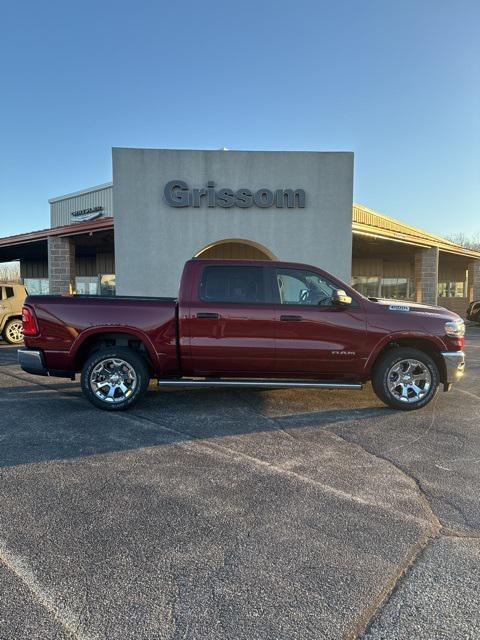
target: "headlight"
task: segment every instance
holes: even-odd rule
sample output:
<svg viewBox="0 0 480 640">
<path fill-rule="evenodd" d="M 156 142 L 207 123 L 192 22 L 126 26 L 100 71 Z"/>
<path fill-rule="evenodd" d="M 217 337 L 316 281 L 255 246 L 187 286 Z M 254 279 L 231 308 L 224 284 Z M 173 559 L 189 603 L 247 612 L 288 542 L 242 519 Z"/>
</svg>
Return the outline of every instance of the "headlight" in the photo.
<svg viewBox="0 0 480 640">
<path fill-rule="evenodd" d="M 464 337 L 465 333 L 465 324 L 462 319 L 457 321 L 450 321 L 445 323 L 445 331 L 446 335 L 454 337 Z"/>
</svg>

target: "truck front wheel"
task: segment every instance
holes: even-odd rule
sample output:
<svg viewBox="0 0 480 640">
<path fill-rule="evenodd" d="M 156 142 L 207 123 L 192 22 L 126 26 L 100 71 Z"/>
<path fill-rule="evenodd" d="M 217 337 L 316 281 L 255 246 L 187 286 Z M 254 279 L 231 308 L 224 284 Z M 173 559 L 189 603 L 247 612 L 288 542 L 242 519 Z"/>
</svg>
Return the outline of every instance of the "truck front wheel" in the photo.
<svg viewBox="0 0 480 640">
<path fill-rule="evenodd" d="M 433 399 L 437 392 L 440 380 L 438 368 L 433 359 L 426 353 L 417 349 L 400 347 L 388 350 L 376 363 L 372 377 L 372 386 L 379 399 L 392 408 L 403 410 L 412 410 L 419 409 L 425 406 Z"/>
<path fill-rule="evenodd" d="M 81 385 L 83 393 L 90 402 L 100 409 L 112 411 L 124 410 L 131 407 L 142 397 L 148 386 L 150 380 L 147 364 L 141 356 L 131 349 L 110 347 L 93 353 L 84 364 L 81 375 Z"/>
</svg>

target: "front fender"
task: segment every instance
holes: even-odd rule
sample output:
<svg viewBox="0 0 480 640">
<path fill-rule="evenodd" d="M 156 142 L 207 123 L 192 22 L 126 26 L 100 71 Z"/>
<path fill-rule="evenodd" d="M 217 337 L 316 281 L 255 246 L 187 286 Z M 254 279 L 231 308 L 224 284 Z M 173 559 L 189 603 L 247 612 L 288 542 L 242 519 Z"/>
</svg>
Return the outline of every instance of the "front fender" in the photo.
<svg viewBox="0 0 480 640">
<path fill-rule="evenodd" d="M 379 355 L 385 348 L 388 344 L 398 342 L 405 342 L 406 340 L 421 341 L 430 345 L 438 352 L 447 351 L 448 349 L 444 342 L 437 336 L 420 332 L 404 331 L 406 332 L 395 332 L 382 337 L 374 347 L 367 359 L 365 365 L 364 372 L 366 376 L 370 377 L 371 370 Z"/>
</svg>

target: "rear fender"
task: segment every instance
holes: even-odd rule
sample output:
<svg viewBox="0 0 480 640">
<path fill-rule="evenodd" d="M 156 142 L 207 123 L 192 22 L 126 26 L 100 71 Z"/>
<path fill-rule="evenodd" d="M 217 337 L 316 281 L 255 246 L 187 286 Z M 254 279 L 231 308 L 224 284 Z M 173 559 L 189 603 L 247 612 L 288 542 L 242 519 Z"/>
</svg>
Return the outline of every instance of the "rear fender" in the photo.
<svg viewBox="0 0 480 640">
<path fill-rule="evenodd" d="M 75 360 L 80 349 L 87 339 L 96 335 L 100 336 L 107 333 L 124 334 L 133 336 L 143 343 L 147 352 L 154 369 L 157 369 L 159 365 L 159 358 L 153 344 L 147 334 L 133 327 L 123 327 L 108 325 L 104 326 L 96 326 L 85 330 L 80 333 L 72 344 L 70 351 L 70 356 L 72 360 L 72 365 Z"/>
</svg>

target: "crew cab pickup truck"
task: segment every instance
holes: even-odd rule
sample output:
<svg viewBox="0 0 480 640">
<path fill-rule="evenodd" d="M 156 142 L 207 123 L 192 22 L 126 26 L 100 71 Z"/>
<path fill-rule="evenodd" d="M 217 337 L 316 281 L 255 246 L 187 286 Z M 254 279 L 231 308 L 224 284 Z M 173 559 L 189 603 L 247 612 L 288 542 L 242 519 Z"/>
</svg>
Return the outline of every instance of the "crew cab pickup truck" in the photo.
<svg viewBox="0 0 480 640">
<path fill-rule="evenodd" d="M 34 374 L 71 377 L 81 371 L 81 386 L 86 397 L 97 407 L 108 410 L 121 410 L 135 405 L 153 377 L 164 387 L 290 387 L 359 389 L 370 379 L 380 400 L 397 409 L 410 410 L 424 407 L 434 396 L 441 383 L 446 391 L 464 372 L 464 323 L 459 316 L 443 308 L 412 303 L 366 298 L 330 274 L 316 267 L 297 263 L 192 259 L 185 264 L 177 298 L 55 296 L 27 296 L 23 310 L 23 325 L 26 348 L 19 350 L 19 363 L 24 370 Z"/>
</svg>

